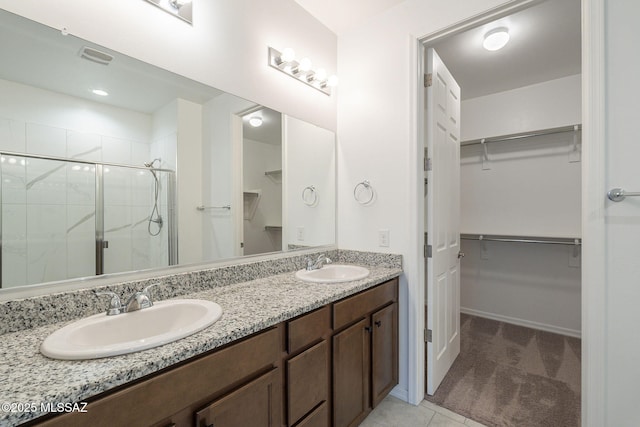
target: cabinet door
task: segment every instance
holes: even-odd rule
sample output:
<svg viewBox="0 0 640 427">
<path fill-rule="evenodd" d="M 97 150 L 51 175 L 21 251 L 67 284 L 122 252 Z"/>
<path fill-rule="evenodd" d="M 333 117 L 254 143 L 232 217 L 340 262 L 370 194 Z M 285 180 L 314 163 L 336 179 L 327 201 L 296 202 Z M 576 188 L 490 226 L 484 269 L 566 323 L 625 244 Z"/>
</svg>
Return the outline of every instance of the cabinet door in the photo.
<svg viewBox="0 0 640 427">
<path fill-rule="evenodd" d="M 372 315 L 372 404 L 374 408 L 391 390 L 398 382 L 398 340 L 397 317 L 397 303 L 394 303 L 378 311 Z"/>
<path fill-rule="evenodd" d="M 334 394 L 333 399 L 334 427 L 342 427 L 356 425 L 363 419 L 370 410 L 369 399 L 370 346 L 370 329 L 369 319 L 366 318 L 337 334 L 333 338 L 333 387 Z"/>
<path fill-rule="evenodd" d="M 274 369 L 213 403 L 196 413 L 196 427 L 203 427 L 213 426 L 218 427 L 271 427 L 280 426 L 281 421 L 280 414 L 281 391 L 279 369 Z"/>
</svg>

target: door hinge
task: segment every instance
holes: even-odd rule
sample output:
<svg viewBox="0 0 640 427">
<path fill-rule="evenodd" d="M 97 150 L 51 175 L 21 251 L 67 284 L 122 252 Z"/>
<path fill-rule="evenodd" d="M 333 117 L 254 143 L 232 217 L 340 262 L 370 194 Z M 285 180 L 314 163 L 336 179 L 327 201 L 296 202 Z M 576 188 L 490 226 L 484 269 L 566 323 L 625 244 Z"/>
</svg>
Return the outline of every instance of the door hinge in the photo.
<svg viewBox="0 0 640 427">
<path fill-rule="evenodd" d="M 432 246 L 430 245 L 424 245 L 424 257 L 427 258 L 431 258 L 432 256 Z"/>
<path fill-rule="evenodd" d="M 427 342 L 431 343 L 432 341 L 432 330 L 428 329 L 424 329 L 424 341 Z"/>
<path fill-rule="evenodd" d="M 429 74 L 424 74 L 424 87 L 431 87 L 432 85 L 432 73 L 427 73 Z"/>
</svg>

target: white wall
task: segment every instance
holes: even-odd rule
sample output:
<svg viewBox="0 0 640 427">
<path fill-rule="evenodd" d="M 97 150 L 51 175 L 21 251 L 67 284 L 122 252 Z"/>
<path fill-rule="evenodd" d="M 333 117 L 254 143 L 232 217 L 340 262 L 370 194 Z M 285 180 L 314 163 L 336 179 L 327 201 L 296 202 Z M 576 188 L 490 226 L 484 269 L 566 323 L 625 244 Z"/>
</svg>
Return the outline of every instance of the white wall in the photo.
<svg viewBox="0 0 640 427">
<path fill-rule="evenodd" d="M 462 104 L 462 141 L 534 130 L 572 125 L 581 123 L 581 110 L 580 106 L 581 92 L 581 76 L 578 74 L 495 94 L 464 100 Z M 501 119 L 487 120 L 487 117 L 496 117 Z"/>
<path fill-rule="evenodd" d="M 336 128 L 336 96 L 329 97 L 267 66 L 267 46 L 278 48 L 292 47 L 301 56 L 309 56 L 317 66 L 322 66 L 331 74 L 337 72 L 336 51 L 336 36 L 292 0 L 257 1 L 253 0 L 213 0 L 194 2 L 192 26 L 143 1 L 115 0 L 107 2 L 79 0 L 61 0 L 54 2 L 0 0 L 0 7 L 7 10 L 58 29 L 66 28 L 69 33 L 120 52 L 285 113 L 294 114 L 302 119 L 332 130 Z"/>
<path fill-rule="evenodd" d="M 243 142 L 243 190 L 259 190 L 260 195 L 257 199 L 253 196 L 245 196 L 245 201 L 243 228 L 244 254 L 248 255 L 278 251 L 282 250 L 282 231 L 266 230 L 264 226 L 282 226 L 282 176 L 275 177 L 265 176 L 266 171 L 282 170 L 282 145 L 270 144 L 245 138 Z"/>
<path fill-rule="evenodd" d="M 336 219 L 335 208 L 335 133 L 291 117 L 284 117 L 284 128 L 285 163 L 283 179 L 285 183 L 285 226 L 284 235 L 288 245 L 301 246 L 314 246 L 334 244 Z M 302 193 L 307 186 L 315 186 L 317 195 L 312 196 L 308 190 L 304 193 L 309 206 L 303 202 Z M 303 235 L 299 235 L 300 227 Z"/>
<path fill-rule="evenodd" d="M 421 239 L 416 229 L 418 222 L 418 200 L 422 190 L 418 183 L 419 151 L 416 133 L 417 125 L 414 121 L 418 87 L 413 94 L 411 88 L 417 80 L 417 39 L 506 2 L 498 0 L 468 0 L 452 2 L 443 0 L 407 0 L 341 36 L 338 48 L 339 73 L 338 130 L 338 246 L 348 249 L 383 251 L 402 254 L 405 274 L 401 278 L 400 297 L 400 383 L 394 393 L 415 403 L 420 401 L 424 392 L 423 383 L 416 373 L 424 362 L 421 324 L 424 314 L 419 263 L 423 263 Z M 369 179 L 377 194 L 376 202 L 370 206 L 361 206 L 353 198 L 353 187 L 364 179 Z M 390 246 L 385 248 L 378 247 L 378 229 L 390 229 Z M 414 323 L 413 336 L 409 336 L 409 320 Z"/>
</svg>

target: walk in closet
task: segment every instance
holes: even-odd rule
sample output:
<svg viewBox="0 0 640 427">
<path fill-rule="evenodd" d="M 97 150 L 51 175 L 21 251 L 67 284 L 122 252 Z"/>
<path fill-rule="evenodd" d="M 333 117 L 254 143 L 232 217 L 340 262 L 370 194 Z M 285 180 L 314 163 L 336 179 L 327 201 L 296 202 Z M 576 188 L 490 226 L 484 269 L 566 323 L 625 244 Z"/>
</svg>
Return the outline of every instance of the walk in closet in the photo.
<svg viewBox="0 0 640 427">
<path fill-rule="evenodd" d="M 461 264 L 461 312 L 576 337 L 580 335 L 580 249 L 581 167 L 580 74 L 512 90 L 462 101 L 461 182 L 461 244 L 465 257 Z"/>
</svg>

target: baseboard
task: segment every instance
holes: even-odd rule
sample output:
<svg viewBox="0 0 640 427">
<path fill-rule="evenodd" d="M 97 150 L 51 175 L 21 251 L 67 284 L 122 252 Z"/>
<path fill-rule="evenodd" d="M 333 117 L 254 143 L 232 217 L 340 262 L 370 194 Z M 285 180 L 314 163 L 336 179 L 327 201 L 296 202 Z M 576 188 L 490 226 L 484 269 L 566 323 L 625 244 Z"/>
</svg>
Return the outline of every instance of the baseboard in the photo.
<svg viewBox="0 0 640 427">
<path fill-rule="evenodd" d="M 503 322 L 539 330 L 556 333 L 562 335 L 581 338 L 581 331 L 556 326 L 517 318 L 477 310 L 461 307 L 460 311 L 462 313 Z"/>
<path fill-rule="evenodd" d="M 393 388 L 389 394 L 392 396 L 397 398 L 405 402 L 408 402 L 408 390 L 402 388 L 398 385 Z"/>
</svg>

